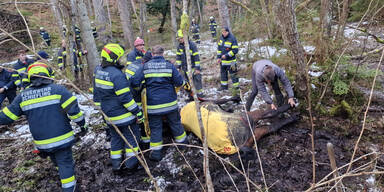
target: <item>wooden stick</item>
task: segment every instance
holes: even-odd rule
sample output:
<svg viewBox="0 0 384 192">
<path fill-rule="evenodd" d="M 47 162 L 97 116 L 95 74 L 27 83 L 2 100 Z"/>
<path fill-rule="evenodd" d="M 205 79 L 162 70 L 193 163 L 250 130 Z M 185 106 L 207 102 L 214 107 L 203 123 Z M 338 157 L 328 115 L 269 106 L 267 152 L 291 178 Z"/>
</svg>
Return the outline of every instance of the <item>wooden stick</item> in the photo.
<svg viewBox="0 0 384 192">
<path fill-rule="evenodd" d="M 334 178 L 337 178 L 338 177 L 338 173 L 336 164 L 334 151 L 333 144 L 329 142 L 327 143 L 327 147 L 328 155 L 330 160 L 331 168 L 333 172 Z M 341 192 L 340 184 L 342 183 L 338 183 L 336 189 L 337 192 Z M 335 182 L 337 182 L 336 180 Z"/>
</svg>

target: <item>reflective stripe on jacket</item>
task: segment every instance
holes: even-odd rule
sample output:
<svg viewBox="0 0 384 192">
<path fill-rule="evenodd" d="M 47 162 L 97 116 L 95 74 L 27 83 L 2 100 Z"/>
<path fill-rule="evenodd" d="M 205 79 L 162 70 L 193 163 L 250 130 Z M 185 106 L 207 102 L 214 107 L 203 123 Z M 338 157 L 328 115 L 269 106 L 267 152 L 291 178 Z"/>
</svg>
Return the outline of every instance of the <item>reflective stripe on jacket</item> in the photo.
<svg viewBox="0 0 384 192">
<path fill-rule="evenodd" d="M 139 107 L 131 96 L 131 92 L 128 81 L 125 76 L 123 72 L 115 66 L 111 65 L 111 66 L 102 67 L 100 66 L 96 67 L 95 71 L 94 86 L 94 102 L 101 102 L 101 108 L 106 115 L 112 123 L 119 126 L 128 125 L 136 122 L 136 114 L 141 111 Z"/>
<path fill-rule="evenodd" d="M 187 71 L 187 66 L 185 48 L 184 43 L 179 43 L 176 54 L 176 63 L 177 67 L 183 69 L 181 70 Z M 200 70 L 200 63 L 199 52 L 198 52 L 196 44 L 193 42 L 189 41 L 190 50 L 191 56 L 192 69 L 196 69 Z"/>
<path fill-rule="evenodd" d="M 22 115 L 26 115 L 31 133 L 36 147 L 41 150 L 45 150 L 49 151 L 57 148 L 61 148 L 69 146 L 74 142 L 74 134 L 71 126 L 69 122 L 71 120 L 77 123 L 78 125 L 83 126 L 85 123 L 83 112 L 79 110 L 76 97 L 71 94 L 64 86 L 53 84 L 44 85 L 37 87 L 32 87 L 28 88 L 22 92 L 16 97 L 10 106 L 4 108 L 0 115 L 0 124 L 9 124 L 18 119 Z"/>
<path fill-rule="evenodd" d="M 167 61 L 161 56 L 155 56 L 149 61 L 137 72 L 140 77 L 131 82 L 135 85 L 145 80 L 147 103 L 148 114 L 157 114 L 159 115 L 171 112 L 178 109 L 177 98 L 175 87 L 179 87 L 183 85 L 183 79 L 179 72 L 173 64 Z"/>
<path fill-rule="evenodd" d="M 236 63 L 236 55 L 238 52 L 238 44 L 236 38 L 231 34 L 233 33 L 229 33 L 227 37 L 224 38 L 222 35 L 218 43 L 217 58 L 221 58 L 222 55 L 224 55 L 227 57 L 224 59 L 222 59 L 222 65 L 230 65 Z"/>
<path fill-rule="evenodd" d="M 135 48 L 127 55 L 127 65 L 128 65 L 137 60 L 140 60 L 138 61 L 142 62 L 142 58 L 144 57 L 144 53 L 140 51 Z"/>
</svg>

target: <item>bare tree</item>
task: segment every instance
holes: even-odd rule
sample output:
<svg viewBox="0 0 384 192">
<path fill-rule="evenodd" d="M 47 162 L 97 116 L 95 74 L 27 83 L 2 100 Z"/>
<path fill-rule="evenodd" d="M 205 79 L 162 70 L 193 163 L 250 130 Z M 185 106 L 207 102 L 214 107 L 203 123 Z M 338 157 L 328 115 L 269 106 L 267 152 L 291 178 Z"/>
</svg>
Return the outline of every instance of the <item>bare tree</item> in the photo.
<svg viewBox="0 0 384 192">
<path fill-rule="evenodd" d="M 344 31 L 346 23 L 347 17 L 348 19 L 349 6 L 350 0 L 343 0 L 343 7 L 339 22 L 339 23 L 336 35 L 336 39 L 344 38 Z"/>
<path fill-rule="evenodd" d="M 125 44 L 126 48 L 131 47 L 133 47 L 134 41 L 134 36 L 132 28 L 131 15 L 130 11 L 131 9 L 131 3 L 126 0 L 119 0 L 118 2 L 118 6 L 120 14 L 120 17 L 123 29 L 124 37 L 125 41 L 124 42 L 124 46 Z"/>
<path fill-rule="evenodd" d="M 203 26 L 203 21 L 202 10 L 200 4 L 200 0 L 196 0 L 197 7 L 199 14 L 199 19 L 200 17 L 199 21 L 200 19 L 199 25 L 200 23 L 200 28 L 204 27 Z"/>
<path fill-rule="evenodd" d="M 112 25 L 110 11 L 109 4 L 109 0 L 106 0 L 106 2 L 107 10 L 108 14 L 109 28 L 110 38 L 113 39 L 112 29 Z"/>
<path fill-rule="evenodd" d="M 176 12 L 176 0 L 170 0 L 171 12 L 171 17 L 172 33 L 172 41 L 175 49 L 176 47 L 177 49 L 178 42 L 177 44 L 176 35 L 177 29 Z"/>
<path fill-rule="evenodd" d="M 93 8 L 92 7 L 91 0 L 87 0 L 86 3 L 89 17 L 93 17 L 94 15 Z"/>
<path fill-rule="evenodd" d="M 140 35 L 142 39 L 147 39 L 145 38 L 146 30 L 146 5 L 144 1 L 145 0 L 140 0 L 140 5 L 139 3 L 140 7 Z"/>
<path fill-rule="evenodd" d="M 317 51 L 319 56 L 317 57 L 320 64 L 321 63 L 322 63 L 327 56 L 329 45 L 329 33 L 325 33 L 328 32 L 329 26 L 331 25 L 330 6 L 330 0 L 321 0 L 320 19 L 320 29 L 318 39 L 318 43 L 316 51 Z"/>
<path fill-rule="evenodd" d="M 272 27 L 270 26 L 273 26 L 272 20 L 270 14 L 268 12 L 268 8 L 265 2 L 265 0 L 260 0 L 260 5 L 261 3 L 263 17 L 265 18 L 265 22 L 266 22 L 268 38 L 271 39 L 273 38 L 272 31 Z"/>
<path fill-rule="evenodd" d="M 227 27 L 231 30 L 231 28 L 229 12 L 227 4 L 227 0 L 217 0 L 217 1 L 219 12 L 221 23 L 222 28 Z"/>
<path fill-rule="evenodd" d="M 99 53 L 98 53 L 95 41 L 93 37 L 92 30 L 89 17 L 88 16 L 87 12 L 87 8 L 83 0 L 75 0 L 76 2 L 76 7 L 79 18 L 79 24 L 81 31 L 81 37 L 85 47 L 87 49 L 88 53 L 86 56 L 88 65 L 88 76 L 90 80 L 93 78 L 93 72 L 96 66 L 100 65 L 100 60 Z"/>
<path fill-rule="evenodd" d="M 63 33 L 62 34 L 63 19 L 58 7 L 57 8 L 58 3 L 57 0 L 50 0 L 51 4 L 51 7 L 56 19 L 58 30 L 61 37 L 63 40 L 65 37 Z"/>
<path fill-rule="evenodd" d="M 92 0 L 95 14 L 96 19 L 95 17 L 96 23 L 95 21 L 97 31 L 100 37 L 100 39 L 105 45 L 109 40 L 108 33 L 106 29 L 106 27 L 108 22 L 108 18 L 107 13 L 104 7 L 104 3 L 103 0 Z"/>
<path fill-rule="evenodd" d="M 289 49 L 293 56 L 294 60 L 296 63 L 296 84 L 295 88 L 297 89 L 297 94 L 303 94 L 298 96 L 306 97 L 305 96 L 307 89 L 307 75 L 305 57 L 304 53 L 305 53 L 304 49 L 299 39 L 299 34 L 297 30 L 296 16 L 294 9 L 294 0 L 283 0 L 279 1 L 274 1 L 275 4 L 274 9 L 275 14 L 277 18 L 278 23 L 280 27 L 284 41 L 284 43 Z"/>
</svg>

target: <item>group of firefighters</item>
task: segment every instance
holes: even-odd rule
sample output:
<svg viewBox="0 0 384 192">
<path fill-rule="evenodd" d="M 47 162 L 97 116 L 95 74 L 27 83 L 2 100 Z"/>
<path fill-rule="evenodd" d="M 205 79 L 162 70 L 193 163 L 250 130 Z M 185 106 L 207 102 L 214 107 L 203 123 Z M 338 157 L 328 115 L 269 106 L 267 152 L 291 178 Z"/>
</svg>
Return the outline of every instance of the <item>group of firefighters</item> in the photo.
<svg viewBox="0 0 384 192">
<path fill-rule="evenodd" d="M 151 50 L 144 51 L 144 40 L 137 38 L 134 43 L 134 48 L 127 56 L 127 64 L 121 64 L 120 59 L 125 53 L 124 47 L 118 44 L 112 43 L 105 45 L 101 51 L 102 64 L 96 67 L 94 72 L 93 87 L 94 103 L 99 106 L 105 115 L 111 137 L 111 144 L 110 155 L 113 171 L 120 171 L 123 163 L 124 170 L 135 170 L 138 166 L 138 160 L 135 155 L 139 150 L 139 144 L 149 144 L 150 151 L 149 158 L 154 161 L 160 161 L 163 157 L 163 140 L 162 136 L 163 120 L 167 120 L 175 142 L 182 144 L 188 144 L 187 135 L 182 125 L 177 100 L 177 88 L 181 87 L 187 91 L 191 90 L 188 80 L 186 52 L 183 32 L 179 30 L 177 34 L 178 45 L 175 65 L 164 58 L 164 48 L 160 46 L 154 46 Z M 63 191 L 74 191 L 76 184 L 71 146 L 74 144 L 76 135 L 69 122 L 71 120 L 79 125 L 81 131 L 77 134 L 82 136 L 87 133 L 87 125 L 84 118 L 84 113 L 80 110 L 76 98 L 63 86 L 55 84 L 52 78 L 53 73 L 46 63 L 48 56 L 43 50 L 38 53 L 41 60 L 34 61 L 26 57 L 25 52 L 20 51 L 19 59 L 14 68 L 17 72 L 11 73 L 0 68 L 0 101 L 7 97 L 11 104 L 0 112 L 0 125 L 9 124 L 16 120 L 22 115 L 26 115 L 35 146 L 40 156 L 45 157 L 49 156 L 59 172 Z M 282 82 L 288 95 L 288 103 L 294 106 L 292 87 L 283 70 L 268 60 L 261 60 L 254 64 L 252 72 L 252 93 L 247 102 L 248 112 L 259 89 L 263 98 L 274 109 L 276 108 L 266 89 L 265 83 L 273 87 L 279 105 L 283 104 L 283 97 L 279 89 L 278 80 Z M 237 75 L 237 63 L 236 56 L 239 48 L 235 37 L 228 28 L 222 28 L 217 47 L 217 62 L 220 66 L 221 76 L 219 90 L 228 90 L 228 72 L 231 77 L 233 87 L 239 90 L 239 79 Z M 196 88 L 198 97 L 204 97 L 199 54 L 196 43 L 189 41 L 193 81 Z M 58 57 L 58 65 L 61 70 L 65 67 L 66 50 L 64 41 Z M 209 24 L 212 37 L 216 37 L 216 22 L 212 16 Z M 148 115 L 150 137 L 144 129 L 144 114 L 143 107 Z M 199 27 L 195 26 L 192 31 L 194 41 L 200 44 Z M 142 105 L 141 94 L 145 88 L 146 106 Z M 115 129 L 116 127 L 128 141 L 128 145 Z M 20 87 L 21 93 L 16 96 L 16 87 Z"/>
</svg>

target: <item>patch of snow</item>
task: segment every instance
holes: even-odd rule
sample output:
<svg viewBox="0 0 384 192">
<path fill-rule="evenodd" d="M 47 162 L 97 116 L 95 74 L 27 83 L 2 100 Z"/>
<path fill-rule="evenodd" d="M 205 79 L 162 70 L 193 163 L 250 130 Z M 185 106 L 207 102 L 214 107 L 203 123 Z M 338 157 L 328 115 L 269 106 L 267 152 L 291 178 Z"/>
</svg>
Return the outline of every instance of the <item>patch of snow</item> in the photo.
<svg viewBox="0 0 384 192">
<path fill-rule="evenodd" d="M 239 78 L 239 82 L 242 84 L 248 83 L 252 83 L 252 80 L 251 80 L 244 78 Z"/>
<path fill-rule="evenodd" d="M 28 140 L 26 141 L 31 141 L 32 139 L 32 137 L 29 130 L 29 125 L 27 124 L 23 124 L 21 125 L 15 125 L 14 127 L 16 131 L 15 132 L 11 131 L 7 131 L 2 135 L 4 135 L 11 138 L 24 138 Z"/>
<path fill-rule="evenodd" d="M 164 55 L 167 56 L 172 57 L 176 57 L 176 52 L 173 50 L 166 50 L 165 52 L 164 50 Z"/>
<path fill-rule="evenodd" d="M 320 71 L 317 72 L 313 71 L 308 71 L 309 75 L 313 77 L 317 77 L 321 76 L 324 72 Z"/>
<path fill-rule="evenodd" d="M 177 167 L 177 165 L 174 161 L 174 154 L 176 154 L 177 153 L 175 149 L 174 148 L 170 148 L 167 152 L 167 153 L 163 159 L 161 160 L 157 166 L 157 167 L 161 167 L 167 169 L 165 170 L 169 170 L 170 174 L 172 174 L 174 178 L 182 170 L 181 167 Z"/>
<path fill-rule="evenodd" d="M 314 46 L 304 46 L 304 50 L 309 53 L 314 53 L 312 52 L 316 49 L 315 48 Z"/>
<path fill-rule="evenodd" d="M 160 176 L 157 177 L 155 177 L 156 182 L 160 189 L 160 191 L 165 191 L 166 187 L 170 184 L 172 183 L 167 181 L 162 177 Z M 153 184 L 153 181 L 150 182 Z"/>
</svg>

